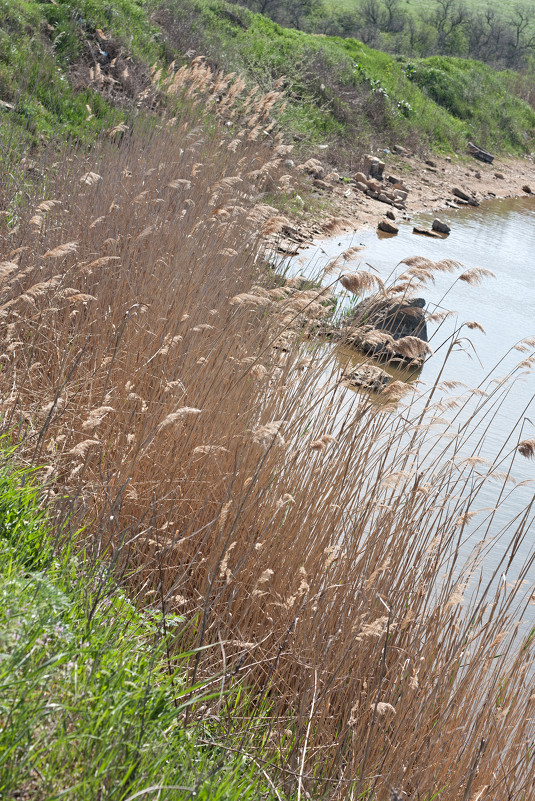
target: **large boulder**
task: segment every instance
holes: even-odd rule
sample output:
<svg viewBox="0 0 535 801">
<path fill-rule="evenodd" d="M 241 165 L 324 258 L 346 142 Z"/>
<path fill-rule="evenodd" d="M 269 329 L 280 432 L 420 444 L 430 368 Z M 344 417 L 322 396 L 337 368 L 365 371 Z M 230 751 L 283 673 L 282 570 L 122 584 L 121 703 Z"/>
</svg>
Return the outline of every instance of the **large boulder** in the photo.
<svg viewBox="0 0 535 801">
<path fill-rule="evenodd" d="M 431 352 L 428 343 L 428 333 L 424 308 L 427 302 L 422 298 L 397 300 L 386 298 L 382 295 L 374 295 L 358 305 L 344 328 L 344 337 L 348 343 L 354 345 L 364 352 L 379 359 L 397 362 L 409 363 L 418 367 Z"/>
</svg>

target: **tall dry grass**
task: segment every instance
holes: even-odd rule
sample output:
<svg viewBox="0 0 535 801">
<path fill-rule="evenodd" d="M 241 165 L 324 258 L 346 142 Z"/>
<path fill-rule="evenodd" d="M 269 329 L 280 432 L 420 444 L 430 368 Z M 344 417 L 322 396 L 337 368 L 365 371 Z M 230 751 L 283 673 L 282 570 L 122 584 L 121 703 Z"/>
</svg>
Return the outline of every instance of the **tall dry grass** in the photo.
<svg viewBox="0 0 535 801">
<path fill-rule="evenodd" d="M 530 456 L 529 436 L 513 431 L 494 465 L 480 459 L 480 446 L 512 384 L 445 400 L 435 386 L 421 399 L 397 384 L 378 397 L 345 391 L 340 364 L 295 332 L 304 314 L 321 315 L 321 296 L 270 283 L 263 269 L 262 236 L 282 229 L 287 222 L 261 201 L 267 175 L 275 184 L 281 172 L 279 144 L 259 144 L 256 129 L 271 101 L 260 98 L 248 108 L 253 123 L 232 139 L 217 121 L 212 100 L 215 79 L 195 66 L 180 78 L 181 112 L 156 130 L 124 133 L 122 142 L 105 141 L 93 154 L 67 153 L 41 196 L 30 203 L 16 230 L 2 232 L 0 316 L 2 323 L 2 429 L 19 442 L 21 456 L 42 469 L 47 498 L 85 527 L 80 539 L 95 555 L 110 560 L 139 604 L 181 612 L 192 622 L 186 636 L 200 647 L 190 678 L 213 673 L 223 693 L 203 713 L 227 722 L 231 747 L 241 748 L 247 736 L 269 738 L 291 793 L 329 798 L 386 798 L 392 786 L 408 798 L 488 799 L 533 797 L 534 746 L 533 623 L 527 626 L 534 590 L 521 582 L 533 575 L 533 555 L 516 567 L 518 554 L 534 523 L 531 504 L 501 532 L 507 544 L 494 576 L 483 579 L 480 567 L 500 509 L 513 487 L 509 477 L 519 439 Z M 224 692 L 239 684 L 249 689 L 248 702 L 232 714 Z M 481 510 L 480 497 L 491 481 L 495 486 L 496 508 Z M 463 564 L 458 551 L 470 533 L 476 545 Z M 516 568 L 514 588 L 496 579 Z"/>
</svg>

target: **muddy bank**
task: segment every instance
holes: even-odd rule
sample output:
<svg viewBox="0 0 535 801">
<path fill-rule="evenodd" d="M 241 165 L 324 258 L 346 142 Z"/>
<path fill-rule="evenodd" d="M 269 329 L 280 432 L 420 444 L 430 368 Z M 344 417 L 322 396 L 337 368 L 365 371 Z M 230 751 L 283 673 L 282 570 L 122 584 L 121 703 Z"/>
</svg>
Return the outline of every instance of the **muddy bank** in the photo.
<svg viewBox="0 0 535 801">
<path fill-rule="evenodd" d="M 284 255 L 293 255 L 308 241 L 342 232 L 377 226 L 388 216 L 393 223 L 410 219 L 413 213 L 427 211 L 436 213 L 465 205 L 464 195 L 475 205 L 485 200 L 525 196 L 535 193 L 535 165 L 533 155 L 522 158 L 495 158 L 493 165 L 484 163 L 471 156 L 436 157 L 426 160 L 410 153 L 386 153 L 382 151 L 376 155 L 385 163 L 382 185 L 387 191 L 396 185 L 392 179 L 396 179 L 406 191 L 406 197 L 400 202 L 385 202 L 366 193 L 357 177 L 328 171 L 328 167 L 317 161 L 307 168 L 308 162 L 294 167 L 279 187 L 285 191 L 293 188 L 300 193 L 297 197 L 302 210 L 293 215 L 293 228 L 277 240 L 277 250 Z"/>
</svg>

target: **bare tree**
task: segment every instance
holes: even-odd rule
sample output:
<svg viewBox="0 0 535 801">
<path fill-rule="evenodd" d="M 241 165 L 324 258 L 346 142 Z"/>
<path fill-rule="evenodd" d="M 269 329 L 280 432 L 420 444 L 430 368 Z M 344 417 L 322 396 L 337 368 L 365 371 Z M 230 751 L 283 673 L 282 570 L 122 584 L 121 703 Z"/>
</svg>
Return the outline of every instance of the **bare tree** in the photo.
<svg viewBox="0 0 535 801">
<path fill-rule="evenodd" d="M 510 21 L 513 35 L 512 40 L 512 48 L 518 54 L 535 48 L 535 30 L 533 9 L 527 5 L 523 4 L 519 4 L 514 7 L 513 14 Z"/>
<path fill-rule="evenodd" d="M 470 16 L 465 6 L 458 0 L 435 0 L 435 8 L 432 17 L 432 22 L 436 28 L 437 32 L 437 45 L 439 52 L 448 52 L 451 44 L 455 37 L 462 33 L 465 26 L 469 21 Z"/>
<path fill-rule="evenodd" d="M 402 9 L 401 0 L 383 0 L 385 9 L 384 22 L 385 31 L 398 33 L 404 29 L 407 15 Z"/>
<path fill-rule="evenodd" d="M 362 0 L 360 7 L 360 12 L 364 25 L 376 28 L 378 30 L 382 30 L 385 16 L 383 6 L 379 0 Z"/>
</svg>

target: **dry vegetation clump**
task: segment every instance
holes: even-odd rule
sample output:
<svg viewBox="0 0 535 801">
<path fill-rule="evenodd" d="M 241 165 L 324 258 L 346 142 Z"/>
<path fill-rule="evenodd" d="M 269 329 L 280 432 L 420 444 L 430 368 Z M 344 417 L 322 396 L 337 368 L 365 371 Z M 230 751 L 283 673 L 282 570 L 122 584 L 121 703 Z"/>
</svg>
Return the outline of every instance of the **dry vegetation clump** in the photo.
<svg viewBox="0 0 535 801">
<path fill-rule="evenodd" d="M 508 390 L 505 384 L 458 401 L 451 410 L 437 386 L 422 399 L 397 382 L 378 397 L 344 391 L 338 364 L 292 334 L 284 348 L 273 348 L 291 325 L 271 312 L 273 302 L 292 303 L 292 295 L 266 284 L 251 292 L 261 275 L 262 248 L 257 171 L 277 175 L 278 152 L 245 135 L 235 147 L 212 119 L 210 126 L 197 103 L 151 135 L 139 131 L 124 137 L 120 147 L 108 141 L 89 157 L 70 154 L 42 197 L 29 206 L 17 229 L 3 235 L 0 277 L 2 425 L 27 461 L 40 466 L 49 499 L 84 525 L 84 544 L 113 563 L 139 604 L 182 613 L 192 622 L 184 637 L 203 647 L 191 668 L 194 676 L 215 674 L 224 691 L 241 682 L 250 689 L 248 716 L 261 709 L 269 725 L 261 735 L 269 738 L 291 790 L 327 798 L 386 797 L 390 783 L 408 798 L 430 798 L 441 790 L 448 799 L 528 798 L 532 792 L 535 705 L 532 629 L 516 622 L 527 616 L 530 593 L 521 585 L 533 563 L 515 564 L 533 519 L 530 506 L 500 532 L 505 543 L 497 574 L 483 580 L 479 569 L 504 500 L 513 489 L 510 473 L 515 454 L 533 455 L 533 441 L 517 437 L 493 465 L 482 464 L 476 452 Z M 475 539 L 471 558 L 462 565 L 457 551 L 470 534 Z M 319 299 L 313 291 L 291 307 L 294 317 Z M 205 711 L 226 721 L 224 695 Z M 491 511 L 481 498 L 490 482 L 495 482 L 495 507 Z M 516 587 L 505 586 L 498 575 L 515 571 Z"/>
</svg>

